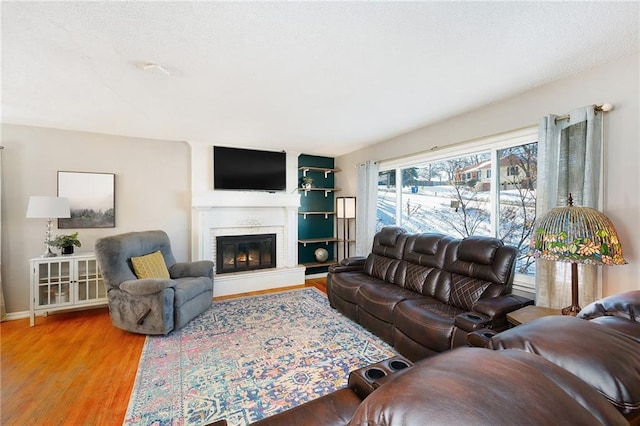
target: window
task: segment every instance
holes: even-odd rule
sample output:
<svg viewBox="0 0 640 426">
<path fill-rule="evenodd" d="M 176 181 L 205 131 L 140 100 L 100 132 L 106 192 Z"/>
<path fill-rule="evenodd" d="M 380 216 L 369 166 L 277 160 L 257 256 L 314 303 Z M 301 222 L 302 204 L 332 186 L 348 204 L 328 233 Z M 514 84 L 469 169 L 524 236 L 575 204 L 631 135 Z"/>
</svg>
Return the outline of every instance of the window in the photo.
<svg viewBox="0 0 640 426">
<path fill-rule="evenodd" d="M 526 289 L 533 288 L 533 261 L 527 254 L 533 223 L 535 219 L 535 195 L 537 171 L 537 129 L 532 128 L 520 132 L 467 144 L 462 148 L 444 149 L 390 162 L 381 162 L 379 178 L 377 219 L 379 228 L 390 225 L 398 225 L 414 233 L 436 232 L 462 238 L 473 235 L 494 236 L 519 249 L 520 253 L 516 267 L 516 282 Z"/>
<path fill-rule="evenodd" d="M 396 207 L 397 203 L 396 196 L 396 170 L 387 170 L 379 173 L 378 186 L 377 213 L 377 231 L 386 226 L 391 226 L 396 224 Z"/>
<path fill-rule="evenodd" d="M 500 165 L 500 186 L 497 198 L 498 206 L 497 228 L 498 232 L 497 236 L 507 244 L 512 245 L 519 248 L 520 253 L 516 267 L 516 273 L 530 276 L 534 276 L 534 266 L 533 259 L 527 255 L 535 214 L 536 203 L 535 194 L 537 175 L 537 142 L 533 142 L 498 150 L 498 157 Z"/>
<path fill-rule="evenodd" d="M 519 170 L 518 166 L 511 166 L 507 168 L 507 176 L 516 176 L 519 174 Z"/>
</svg>

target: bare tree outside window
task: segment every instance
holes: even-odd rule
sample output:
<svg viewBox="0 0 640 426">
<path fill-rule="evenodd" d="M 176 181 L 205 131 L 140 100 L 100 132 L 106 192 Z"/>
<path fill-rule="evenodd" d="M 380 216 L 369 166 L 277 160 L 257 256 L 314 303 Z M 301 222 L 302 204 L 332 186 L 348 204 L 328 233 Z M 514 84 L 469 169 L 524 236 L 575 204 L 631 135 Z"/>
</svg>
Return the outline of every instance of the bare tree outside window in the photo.
<svg viewBox="0 0 640 426">
<path fill-rule="evenodd" d="M 533 275 L 534 270 L 531 258 L 527 256 L 532 227 L 535 220 L 535 190 L 537 182 L 537 142 L 497 150 L 499 165 L 492 164 L 490 151 L 417 165 L 400 169 L 381 171 L 378 190 L 378 229 L 397 223 L 398 214 L 400 225 L 408 231 L 417 233 L 434 232 L 462 238 L 474 235 L 491 235 L 491 210 L 494 203 L 498 203 L 497 236 L 507 244 L 517 247 L 520 253 L 516 267 L 519 274 Z M 491 187 L 498 184 L 497 197 L 494 201 L 491 196 Z M 492 169 L 496 169 L 499 179 L 492 179 Z M 400 181 L 395 180 L 397 176 L 401 177 Z"/>
<path fill-rule="evenodd" d="M 530 143 L 505 149 L 498 152 L 501 174 L 499 197 L 499 233 L 498 237 L 506 243 L 515 246 L 520 250 L 516 267 L 519 274 L 533 275 L 533 258 L 527 256 L 536 210 L 536 195 L 535 190 L 537 182 L 537 143 Z M 508 176 L 503 173 L 504 170 L 508 171 Z"/>
</svg>

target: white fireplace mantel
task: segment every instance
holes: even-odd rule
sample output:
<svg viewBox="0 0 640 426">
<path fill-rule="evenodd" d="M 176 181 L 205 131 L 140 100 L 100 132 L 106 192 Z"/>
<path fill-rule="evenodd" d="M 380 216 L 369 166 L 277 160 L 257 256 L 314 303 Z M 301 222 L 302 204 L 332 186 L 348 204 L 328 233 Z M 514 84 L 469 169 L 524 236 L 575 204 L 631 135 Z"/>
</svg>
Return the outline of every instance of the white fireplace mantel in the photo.
<svg viewBox="0 0 640 426">
<path fill-rule="evenodd" d="M 215 260 L 215 237 L 220 236 L 266 233 L 274 233 L 278 235 L 276 243 L 276 268 L 261 270 L 216 275 L 214 279 L 214 296 L 219 296 L 300 284 L 304 283 L 304 267 L 298 264 L 298 208 L 300 204 L 300 196 L 297 190 L 295 194 L 280 192 L 275 193 L 231 191 L 209 191 L 192 194 L 194 244 L 193 249 L 194 259 Z"/>
<path fill-rule="evenodd" d="M 198 210 L 207 210 L 212 208 L 233 207 L 253 208 L 264 207 L 268 207 L 293 208 L 297 209 L 300 205 L 300 196 L 296 188 L 295 194 L 280 192 L 268 193 L 270 192 L 232 191 L 211 191 L 196 193 L 192 194 L 192 206 Z"/>
</svg>

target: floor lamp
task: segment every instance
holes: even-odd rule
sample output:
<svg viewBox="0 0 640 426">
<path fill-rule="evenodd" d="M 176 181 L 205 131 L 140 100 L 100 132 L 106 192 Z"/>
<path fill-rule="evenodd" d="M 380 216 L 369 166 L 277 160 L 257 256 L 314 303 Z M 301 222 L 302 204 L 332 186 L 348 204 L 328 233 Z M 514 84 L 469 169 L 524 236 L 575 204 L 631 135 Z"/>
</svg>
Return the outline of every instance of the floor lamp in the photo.
<svg viewBox="0 0 640 426">
<path fill-rule="evenodd" d="M 356 218 L 356 197 L 336 197 L 336 217 L 338 220 L 342 220 L 343 225 L 342 230 L 343 258 L 348 258 L 350 255 L 350 220 Z"/>
<path fill-rule="evenodd" d="M 53 257 L 57 255 L 51 251 L 52 231 L 52 223 L 54 218 L 70 218 L 70 207 L 68 198 L 48 196 L 30 196 L 26 214 L 26 218 L 43 218 L 47 219 L 45 238 L 45 253 L 40 257 Z"/>
<path fill-rule="evenodd" d="M 592 208 L 574 206 L 571 194 L 569 194 L 568 206 L 554 208 L 536 220 L 530 254 L 536 258 L 571 263 L 571 305 L 562 309 L 562 314 L 576 316 L 581 309 L 578 302 L 578 264 L 601 265 L 619 265 L 627 263 L 622 254 L 622 247 L 619 241 L 616 230 L 608 217 L 602 213 Z"/>
</svg>

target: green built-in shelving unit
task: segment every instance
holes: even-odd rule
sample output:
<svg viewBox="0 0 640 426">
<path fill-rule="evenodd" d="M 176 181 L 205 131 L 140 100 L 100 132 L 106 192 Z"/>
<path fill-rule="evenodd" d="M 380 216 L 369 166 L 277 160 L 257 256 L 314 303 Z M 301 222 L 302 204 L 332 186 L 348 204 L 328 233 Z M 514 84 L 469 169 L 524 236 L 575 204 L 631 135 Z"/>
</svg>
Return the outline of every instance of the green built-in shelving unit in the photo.
<svg viewBox="0 0 640 426">
<path fill-rule="evenodd" d="M 341 170 L 334 168 L 334 158 L 315 156 L 302 154 L 298 159 L 298 184 L 301 202 L 298 218 L 298 261 L 307 267 L 306 275 L 326 272 L 329 266 L 336 262 L 336 245 L 337 239 L 334 232 L 335 218 L 335 193 L 340 190 L 335 187 L 335 174 Z M 322 247 L 328 251 L 328 260 L 324 262 L 318 262 L 315 255 L 315 250 Z M 311 177 L 313 181 L 311 188 L 303 188 L 303 177 Z"/>
</svg>

